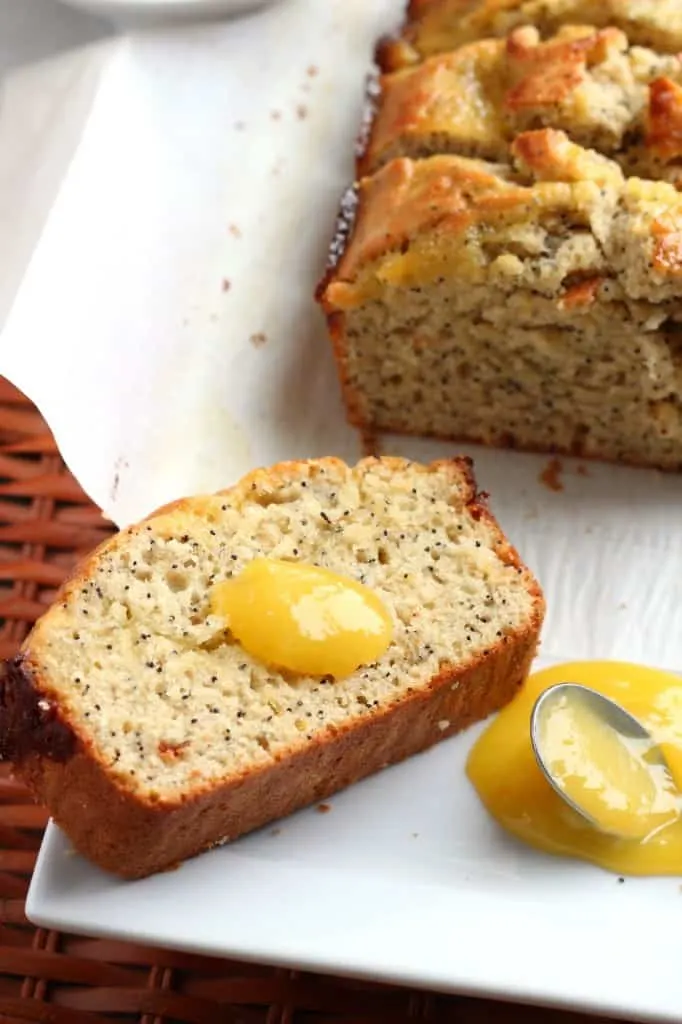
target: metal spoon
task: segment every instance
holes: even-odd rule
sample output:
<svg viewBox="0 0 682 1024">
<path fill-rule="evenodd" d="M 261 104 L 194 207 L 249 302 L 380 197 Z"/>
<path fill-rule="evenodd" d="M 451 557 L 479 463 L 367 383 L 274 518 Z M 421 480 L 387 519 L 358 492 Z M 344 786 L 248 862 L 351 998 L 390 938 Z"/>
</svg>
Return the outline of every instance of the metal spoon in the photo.
<svg viewBox="0 0 682 1024">
<path fill-rule="evenodd" d="M 669 766 L 659 745 L 654 742 L 650 734 L 638 720 L 615 701 L 588 687 L 577 683 L 565 682 L 553 686 L 544 691 L 535 702 L 531 715 L 530 726 L 531 741 L 536 760 L 545 777 L 558 795 L 576 812 L 594 827 L 600 829 L 598 822 L 563 790 L 558 780 L 552 773 L 543 753 L 541 724 L 544 716 L 551 710 L 551 706 L 565 697 L 579 697 L 603 724 L 625 738 L 646 741 L 651 745 L 647 752 L 646 759 L 651 766 L 662 768 L 669 778 L 671 790 L 676 790 Z"/>
</svg>

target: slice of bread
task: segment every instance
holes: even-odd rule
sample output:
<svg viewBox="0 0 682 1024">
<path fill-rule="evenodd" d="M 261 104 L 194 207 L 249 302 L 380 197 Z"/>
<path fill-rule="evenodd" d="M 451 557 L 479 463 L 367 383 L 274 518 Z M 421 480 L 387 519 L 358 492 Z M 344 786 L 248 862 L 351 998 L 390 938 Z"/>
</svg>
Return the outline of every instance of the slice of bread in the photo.
<svg viewBox="0 0 682 1024">
<path fill-rule="evenodd" d="M 0 740 L 4 753 L 81 853 L 105 869 L 127 878 L 146 876 L 324 798 L 379 769 L 422 750 L 495 711 L 509 701 L 528 672 L 536 648 L 544 610 L 542 592 L 500 530 L 476 488 L 468 459 L 423 466 L 398 459 L 366 459 L 353 468 L 331 458 L 283 464 L 253 473 L 224 494 L 182 500 L 103 544 L 78 570 L 23 645 L 20 655 L 5 667 L 0 687 Z M 312 678 L 283 673 L 248 656 L 211 610 L 211 587 L 237 574 L 257 555 L 313 563 L 367 584 L 383 601 L 393 620 L 394 638 L 383 657 L 346 678 Z"/>
<path fill-rule="evenodd" d="M 564 130 L 573 141 L 616 159 L 626 174 L 678 182 L 682 174 L 679 164 L 682 153 L 682 58 L 631 45 L 621 29 L 568 25 L 544 41 L 536 27 L 519 27 L 504 38 L 482 39 L 379 78 L 379 88 L 372 86 L 367 123 L 371 123 L 359 162 L 360 175 L 371 174 L 395 156 L 415 158 L 444 153 L 508 162 L 510 142 L 521 132 L 542 127 Z"/>
<path fill-rule="evenodd" d="M 410 64 L 437 53 L 443 53 L 477 39 L 505 36 L 518 26 L 535 25 L 544 39 L 567 24 L 589 25 L 599 28 L 613 26 L 625 33 L 631 44 L 650 47 L 662 53 L 674 54 L 682 50 L 682 3 L 678 0 L 409 0 L 406 21 L 398 38 L 384 40 L 379 48 L 378 59 L 386 70 Z"/>
<path fill-rule="evenodd" d="M 602 155 L 580 147 L 552 128 L 517 135 L 509 150 L 516 167 L 503 167 L 457 156 L 439 155 L 417 160 L 397 158 L 363 181 L 345 200 L 327 274 L 317 293 L 328 319 L 349 418 L 361 429 L 434 435 L 453 440 L 570 454 L 672 470 L 682 470 L 682 195 L 669 183 L 624 177 L 620 167 Z"/>
</svg>

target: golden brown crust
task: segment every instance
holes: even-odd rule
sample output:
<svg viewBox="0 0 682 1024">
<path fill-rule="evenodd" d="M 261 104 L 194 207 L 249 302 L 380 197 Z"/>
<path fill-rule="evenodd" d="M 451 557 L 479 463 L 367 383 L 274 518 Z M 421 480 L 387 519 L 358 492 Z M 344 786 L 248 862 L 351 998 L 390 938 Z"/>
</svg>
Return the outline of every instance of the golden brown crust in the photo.
<svg viewBox="0 0 682 1024">
<path fill-rule="evenodd" d="M 139 878 L 173 866 L 223 840 L 233 839 L 328 797 L 369 775 L 424 750 L 501 708 L 512 698 L 531 668 L 541 623 L 542 605 L 538 590 L 536 619 L 524 634 L 498 646 L 488 657 L 457 672 L 445 670 L 432 681 L 428 693 L 421 693 L 394 708 L 311 744 L 309 748 L 244 776 L 241 780 L 195 794 L 175 807 L 146 805 L 114 786 L 104 770 L 84 750 L 64 764 L 35 756 L 29 757 L 16 767 L 40 803 L 47 804 L 55 821 L 67 832 L 76 850 L 106 870 L 128 879 Z"/>
<path fill-rule="evenodd" d="M 391 72 L 420 62 L 420 54 L 410 44 L 406 39 L 393 36 L 384 36 L 378 42 L 375 48 L 375 64 L 384 72 Z"/>
<path fill-rule="evenodd" d="M 421 64 L 380 76 L 369 112 L 369 126 L 364 133 L 364 143 L 359 150 L 358 169 L 361 176 L 370 174 L 393 155 L 412 155 L 391 152 L 399 145 L 408 146 L 412 138 L 418 140 L 432 133 L 437 135 L 449 126 L 463 142 L 485 156 L 493 155 L 501 137 L 502 126 L 482 86 L 499 64 L 505 45 L 501 40 L 483 40 L 447 54 L 432 58 Z"/>
<path fill-rule="evenodd" d="M 682 155 L 682 86 L 663 76 L 649 85 L 649 103 L 647 125 L 646 146 L 664 160 L 669 160 Z"/>
<path fill-rule="evenodd" d="M 485 238 L 493 234 L 499 248 L 507 238 L 513 247 L 518 230 L 561 233 L 564 225 L 579 224 L 599 235 L 600 247 L 612 264 L 603 268 L 628 293 L 633 284 L 628 264 L 643 268 L 633 298 L 675 298 L 679 288 L 675 239 L 682 223 L 682 197 L 669 183 L 624 176 L 617 163 L 572 142 L 562 131 L 543 129 L 518 135 L 509 153 L 531 184 L 517 184 L 510 170 L 480 161 L 446 154 L 420 159 L 396 158 L 359 184 L 356 216 L 343 253 L 318 288 L 318 299 L 327 315 L 353 310 L 396 289 L 422 288 L 444 274 L 462 282 L 484 283 L 488 272 Z M 562 263 L 561 272 L 565 277 L 584 269 L 578 259 Z M 344 353 L 338 322 L 335 326 L 335 351 Z"/>
<path fill-rule="evenodd" d="M 670 56 L 630 46 L 624 32 L 612 27 L 598 29 L 583 25 L 564 25 L 557 34 L 543 41 L 535 26 L 515 27 L 506 38 L 484 38 L 381 75 L 374 86 L 358 149 L 358 175 L 367 176 L 395 157 L 419 158 L 442 152 L 507 163 L 510 143 L 519 132 L 544 126 L 566 131 L 572 140 L 610 156 L 631 172 L 675 181 L 677 172 L 670 164 L 678 154 L 682 135 L 682 62 L 679 55 Z"/>
<path fill-rule="evenodd" d="M 348 350 L 345 340 L 345 319 L 342 313 L 336 312 L 330 312 L 327 317 L 327 325 L 337 369 L 337 373 L 345 405 L 347 419 L 349 423 L 361 426 L 366 419 L 362 407 L 362 398 L 352 384 L 348 363 Z"/>
<path fill-rule="evenodd" d="M 682 231 L 670 231 L 664 224 L 655 224 L 655 231 L 656 239 L 653 254 L 653 267 L 659 271 L 677 277 L 682 276 Z"/>
<path fill-rule="evenodd" d="M 619 30 L 611 28 L 597 31 L 579 29 L 574 38 L 558 38 L 542 43 L 533 27 L 518 28 L 509 35 L 506 46 L 506 52 L 512 77 L 516 78 L 516 83 L 505 93 L 504 104 L 510 111 L 554 105 L 566 98 L 584 79 L 588 63 L 602 61 L 611 49 L 624 49 L 627 45 L 626 37 Z"/>
<path fill-rule="evenodd" d="M 426 748 L 506 704 L 526 676 L 535 653 L 545 608 L 540 588 L 499 529 L 475 483 L 470 459 L 455 459 L 423 467 L 423 472 L 448 472 L 460 498 L 475 519 L 485 519 L 498 534 L 497 556 L 523 573 L 534 602 L 534 615 L 524 630 L 501 638 L 495 647 L 463 665 L 444 665 L 425 691 L 416 692 L 390 706 L 339 728 L 331 726 L 305 748 L 281 755 L 275 764 L 245 772 L 224 784 L 198 781 L 191 791 L 178 798 L 152 801 L 134 794 L 99 761 L 91 739 L 63 715 L 59 722 L 69 736 L 69 745 L 60 748 L 58 758 L 31 743 L 31 735 L 10 736 L 5 753 L 13 755 L 16 770 L 84 856 L 105 869 L 126 878 L 138 878 L 170 867 L 224 840 L 234 838 L 326 797 L 366 776 Z M 236 506 L 247 500 L 254 486 L 266 490 L 284 481 L 344 465 L 336 458 L 289 462 L 254 471 L 225 493 Z M 22 680 L 30 680 L 33 705 L 57 700 L 40 667 L 42 620 L 22 648 Z M 130 527 L 105 543 L 80 566 L 58 595 L 57 602 L 66 600 L 72 589 L 89 578 L 100 553 L 124 543 Z M 203 498 L 178 499 L 154 515 L 202 514 Z M 13 703 L 0 700 L 0 731 L 10 734 L 15 725 L 3 711 Z M 399 471 L 408 460 L 384 457 L 380 462 Z M 379 461 L 367 458 L 359 466 Z"/>
<path fill-rule="evenodd" d="M 511 156 L 525 168 L 539 174 L 542 178 L 551 177 L 557 168 L 566 166 L 565 154 L 574 150 L 564 133 L 548 129 L 543 131 L 522 133 L 512 143 L 510 147 Z"/>
<path fill-rule="evenodd" d="M 510 155 L 517 166 L 537 182 L 568 182 L 591 181 L 600 185 L 607 184 L 617 185 L 623 182 L 623 175 L 618 165 L 612 161 L 591 150 L 587 150 L 570 141 L 564 132 L 550 129 L 520 133 L 510 146 Z"/>
<path fill-rule="evenodd" d="M 458 349 L 454 310 L 463 309 L 465 332 L 471 309 L 461 297 L 469 286 L 482 306 L 487 288 L 497 302 L 514 299 L 527 328 L 541 338 L 546 322 L 548 346 L 569 323 L 588 334 L 610 304 L 651 302 L 665 332 L 678 330 L 676 304 L 682 276 L 682 208 L 673 187 L 682 190 L 682 0 L 410 0 L 404 30 L 396 40 L 382 40 L 376 55 L 384 74 L 373 102 L 374 117 L 357 165 L 361 180 L 354 222 L 318 295 L 328 317 L 350 422 L 364 430 L 400 429 L 390 421 L 411 419 L 387 411 L 412 389 L 419 398 L 432 390 L 437 369 L 424 360 L 433 376 L 423 388 L 421 351 L 438 336 L 443 338 L 443 373 L 454 378 L 459 369 L 449 351 L 469 351 L 464 343 Z M 464 437 L 459 433 L 446 439 L 516 447 L 509 435 Z M 447 422 L 445 395 L 437 419 L 424 414 L 419 422 Z M 479 370 L 474 355 L 461 365 L 462 376 Z M 579 440 L 563 454 L 591 455 Z M 431 316 L 436 325 L 430 338 L 419 324 Z M 500 391 L 508 394 L 513 386 L 499 370 Z M 392 373 L 379 368 L 384 345 Z M 547 433 L 551 441 L 559 428 L 550 423 Z M 445 342 L 452 323 L 452 347 Z"/>
<path fill-rule="evenodd" d="M 599 276 L 593 276 L 573 284 L 568 287 L 559 301 L 560 308 L 568 310 L 578 308 L 583 308 L 589 306 L 597 300 L 600 288 L 606 278 Z"/>
<path fill-rule="evenodd" d="M 409 4 L 404 26 L 392 51 L 386 45 L 382 52 L 392 58 L 391 67 L 401 66 L 401 57 L 405 58 L 404 63 L 412 63 L 436 53 L 446 52 L 473 40 L 504 35 L 520 25 L 536 25 L 545 36 L 568 24 L 583 24 L 601 28 L 612 26 L 622 30 L 632 44 L 650 46 L 664 53 L 675 53 L 682 49 L 682 7 L 678 0 L 653 0 L 649 4 L 638 0 L 419 0 Z"/>
<path fill-rule="evenodd" d="M 318 296 L 327 310 L 342 304 L 343 282 L 353 279 L 361 268 L 389 252 L 399 250 L 420 232 L 438 228 L 450 234 L 460 234 L 477 221 L 492 218 L 512 209 L 528 205 L 530 197 L 528 189 L 512 185 L 475 161 L 447 156 L 418 161 L 401 158 L 390 162 L 376 174 L 360 182 L 358 207 L 352 231 L 348 237 L 345 251 L 318 291 Z"/>
</svg>

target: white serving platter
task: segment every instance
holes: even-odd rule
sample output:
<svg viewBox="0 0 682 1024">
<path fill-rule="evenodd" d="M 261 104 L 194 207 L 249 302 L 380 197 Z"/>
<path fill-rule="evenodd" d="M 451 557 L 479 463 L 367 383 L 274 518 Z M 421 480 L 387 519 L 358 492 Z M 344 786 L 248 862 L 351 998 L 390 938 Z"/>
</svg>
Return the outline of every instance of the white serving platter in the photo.
<svg viewBox="0 0 682 1024">
<path fill-rule="evenodd" d="M 31 920 L 46 927 L 119 937 L 208 953 L 393 981 L 415 986 L 578 1008 L 601 1014 L 679 1023 L 682 1004 L 682 877 L 618 881 L 615 876 L 583 864 L 539 855 L 508 838 L 488 820 L 464 774 L 465 758 L 480 726 L 333 798 L 329 814 L 313 809 L 184 865 L 177 871 L 136 883 L 122 883 L 103 874 L 72 853 L 57 828 L 50 826 L 37 864 L 26 909 Z M 616 657 L 674 668 L 682 666 L 682 631 L 679 627 L 682 557 L 677 516 L 682 490 L 677 478 L 591 466 L 589 478 L 578 474 L 576 464 L 565 464 L 563 492 L 553 493 L 537 481 L 543 459 L 486 452 L 477 458 L 481 482 L 495 491 L 495 509 L 545 585 L 549 608 L 543 662 L 579 657 Z M 432 445 L 413 443 L 394 448 L 427 457 L 437 452 Z"/>
<path fill-rule="evenodd" d="M 114 880 L 75 855 L 58 829 L 50 825 L 39 857 L 27 905 L 29 919 L 43 926 L 281 965 L 396 982 L 400 984 L 589 1010 L 601 1014 L 679 1023 L 682 1000 L 681 879 L 625 880 L 584 865 L 534 854 L 508 838 L 485 814 L 464 776 L 465 756 L 481 727 L 363 782 L 331 800 L 324 815 L 314 808 L 164 874 L 134 884 Z"/>
<path fill-rule="evenodd" d="M 249 467 L 291 457 L 336 454 L 353 460 L 361 453 L 357 436 L 345 424 L 324 323 L 310 295 L 322 268 L 340 192 L 352 175 L 352 148 L 373 40 L 401 16 L 401 0 L 286 0 L 230 24 L 141 33 L 112 44 L 84 130 L 2 334 L 0 368 L 42 409 L 73 472 L 96 503 L 121 526 L 180 494 L 226 487 Z M 682 1018 L 682 879 L 618 880 L 587 865 L 540 856 L 507 839 L 487 819 L 464 776 L 463 763 L 477 730 L 468 733 L 335 797 L 328 815 L 312 810 L 160 876 L 137 883 L 120 883 L 82 862 L 52 826 L 46 836 L 29 894 L 28 916 L 45 926 L 441 989 L 585 1009 L 604 1014 L 679 1023 Z M 545 587 L 549 607 L 542 654 L 544 659 L 617 658 L 682 670 L 682 478 L 563 460 L 558 492 L 538 480 L 547 458 L 469 449 L 501 522 Z M 387 437 L 383 450 L 425 459 L 451 454 L 453 446 Z"/>
</svg>

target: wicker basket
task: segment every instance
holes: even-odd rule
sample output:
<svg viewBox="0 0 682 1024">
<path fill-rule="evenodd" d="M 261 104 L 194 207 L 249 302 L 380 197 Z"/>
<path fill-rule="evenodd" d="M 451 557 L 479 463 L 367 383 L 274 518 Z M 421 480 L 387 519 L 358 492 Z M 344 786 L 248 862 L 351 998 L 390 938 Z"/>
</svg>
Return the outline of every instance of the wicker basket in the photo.
<svg viewBox="0 0 682 1024">
<path fill-rule="evenodd" d="M 424 993 L 182 954 L 114 941 L 88 939 L 32 927 L 24 915 L 24 900 L 47 815 L 32 803 L 24 787 L 12 778 L 7 766 L 0 766 L 0 1020 L 4 1022 L 37 1021 L 53 1024 L 96 1024 L 105 1020 L 146 1024 L 221 1024 L 407 1024 L 414 1021 L 465 1024 L 566 1024 L 587 1020 L 576 1015 Z M 0 657 L 11 656 L 76 559 L 113 531 L 65 468 L 52 437 L 40 415 L 21 394 L 0 377 Z"/>
</svg>

